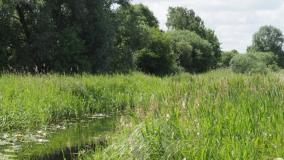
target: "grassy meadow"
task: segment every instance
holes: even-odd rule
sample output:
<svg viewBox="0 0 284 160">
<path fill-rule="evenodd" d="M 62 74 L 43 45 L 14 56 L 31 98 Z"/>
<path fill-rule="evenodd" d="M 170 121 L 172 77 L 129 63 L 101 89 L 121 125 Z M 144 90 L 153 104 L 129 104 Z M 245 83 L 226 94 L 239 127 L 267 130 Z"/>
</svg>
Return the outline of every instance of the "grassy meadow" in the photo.
<svg viewBox="0 0 284 160">
<path fill-rule="evenodd" d="M 118 121 L 114 132 L 109 134 L 107 147 L 98 149 L 93 153 L 86 154 L 82 159 L 142 159 L 156 160 L 161 159 L 179 159 L 183 160 L 198 159 L 270 159 L 284 156 L 284 82 L 281 74 L 271 73 L 267 75 L 257 74 L 253 75 L 235 74 L 228 70 L 219 70 L 197 75 L 183 74 L 161 78 L 137 73 L 126 75 L 103 75 L 99 76 L 83 75 L 70 76 L 58 75 L 22 75 L 2 74 L 0 80 L 0 131 L 5 132 L 30 130 L 66 119 L 75 118 L 79 119 L 95 113 L 114 114 L 118 113 L 123 115 Z"/>
<path fill-rule="evenodd" d="M 149 100 L 154 96 L 162 96 L 167 90 L 167 85 L 168 81 L 165 81 L 160 78 L 149 77 L 141 74 L 137 74 L 125 76 L 121 75 L 111 76 L 101 76 L 81 75 L 73 76 L 51 75 L 39 75 L 35 76 L 27 75 L 11 75 L 1 75 L 0 82 L 0 131 L 21 130 L 27 130 L 36 128 L 45 125 L 66 119 L 75 118 L 79 119 L 91 114 L 98 113 L 113 114 L 133 108 L 136 106 L 149 106 Z"/>
</svg>

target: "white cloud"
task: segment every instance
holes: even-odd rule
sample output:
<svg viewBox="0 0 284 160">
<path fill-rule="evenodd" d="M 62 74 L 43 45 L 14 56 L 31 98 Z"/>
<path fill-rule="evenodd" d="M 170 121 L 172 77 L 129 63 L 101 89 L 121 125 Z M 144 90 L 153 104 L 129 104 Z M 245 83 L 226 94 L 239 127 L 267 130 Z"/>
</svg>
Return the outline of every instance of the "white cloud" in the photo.
<svg viewBox="0 0 284 160">
<path fill-rule="evenodd" d="M 185 7 L 189 9 L 194 9 L 197 14 L 204 20 L 206 25 L 210 28 L 214 29 L 220 40 L 222 44 L 222 48 L 225 50 L 237 49 L 240 51 L 244 52 L 249 44 L 250 45 L 252 36 L 259 28 L 260 26 L 267 25 L 273 25 L 279 28 L 284 32 L 284 21 L 282 18 L 284 14 L 284 0 L 209 0 L 205 1 L 205 0 L 140 0 L 133 0 L 133 3 L 142 3 L 148 6 L 153 11 L 155 15 L 158 19 L 160 23 L 161 28 L 166 29 L 165 25 L 167 17 L 167 11 L 169 6 L 180 6 Z"/>
</svg>

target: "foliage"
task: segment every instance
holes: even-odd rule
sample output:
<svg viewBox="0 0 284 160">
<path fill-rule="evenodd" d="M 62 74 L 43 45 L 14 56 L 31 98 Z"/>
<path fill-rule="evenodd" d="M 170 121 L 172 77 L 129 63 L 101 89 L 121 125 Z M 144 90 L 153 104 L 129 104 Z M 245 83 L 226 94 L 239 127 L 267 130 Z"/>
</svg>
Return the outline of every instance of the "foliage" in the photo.
<svg viewBox="0 0 284 160">
<path fill-rule="evenodd" d="M 0 132 L 7 131 L 22 131 L 40 128 L 51 123 L 60 122 L 65 119 L 82 118 L 86 116 L 86 114 L 90 115 L 96 113 L 102 113 L 111 114 L 129 110 L 137 106 L 149 105 L 152 94 L 157 91 L 160 92 L 166 91 L 165 84 L 160 78 L 150 77 L 141 74 L 127 75 L 102 76 L 80 75 L 71 76 L 55 75 L 39 75 L 35 76 L 27 75 L 17 75 L 5 74 L 1 76 L 0 82 L 1 98 L 0 104 L 1 108 L 0 113 Z M 154 86 L 151 84 L 157 84 Z"/>
<path fill-rule="evenodd" d="M 132 117 L 122 117 L 119 123 L 118 132 L 112 134 L 111 143 L 107 148 L 101 150 L 97 150 L 86 159 L 106 159 L 110 160 L 137 159 L 153 160 L 160 159 L 261 159 L 281 157 L 284 153 L 283 138 L 283 107 L 284 103 L 282 100 L 284 85 L 277 75 L 269 74 L 268 76 L 256 75 L 252 75 L 234 74 L 226 70 L 220 70 L 201 75 L 196 76 L 185 74 L 162 79 L 165 83 L 167 91 L 162 92 L 162 94 L 154 94 L 153 99 L 157 98 L 158 101 L 153 100 L 151 104 L 146 109 L 135 112 Z"/>
<path fill-rule="evenodd" d="M 176 62 L 175 56 L 171 53 L 171 50 L 169 46 L 170 42 L 168 38 L 164 33 L 157 29 L 153 28 L 149 28 L 148 30 L 149 34 L 149 39 L 147 40 L 148 44 L 145 48 L 136 52 L 136 65 L 138 69 L 139 70 L 149 74 L 161 75 L 165 75 L 174 73 L 177 71 Z"/>
<path fill-rule="evenodd" d="M 264 26 L 260 28 L 258 32 L 254 34 L 253 38 L 253 42 L 252 46 L 248 47 L 248 51 L 253 51 L 268 52 L 272 52 L 278 56 L 279 57 L 278 66 L 279 64 L 282 68 L 284 65 L 284 53 L 282 49 L 282 48 L 284 44 L 284 38 L 282 33 L 279 29 L 272 26 Z"/>
<path fill-rule="evenodd" d="M 214 67 L 215 66 L 216 58 L 214 55 L 214 52 L 212 47 L 210 43 L 199 36 L 196 33 L 185 30 L 181 30 L 179 31 L 174 31 L 167 33 L 170 38 L 169 39 L 171 40 L 170 45 L 172 49 L 173 52 L 178 59 L 178 61 L 179 65 L 189 72 L 201 72 L 206 71 Z"/>
<path fill-rule="evenodd" d="M 272 52 L 249 52 L 248 55 L 252 57 L 258 61 L 262 61 L 263 62 L 267 65 L 272 65 L 276 64 L 276 63 L 278 59 L 278 57 Z"/>
<path fill-rule="evenodd" d="M 253 53 L 249 53 L 241 55 L 237 55 L 232 58 L 231 63 L 232 70 L 237 73 L 266 73 L 270 71 L 276 71 L 278 68 L 276 63 L 277 61 L 277 57 L 271 52 L 251 52 Z"/>
<path fill-rule="evenodd" d="M 231 50 L 233 51 L 223 52 L 222 52 L 220 60 L 218 65 L 221 67 L 229 67 L 230 65 L 230 63 L 233 57 L 239 54 L 237 50 Z"/>
<path fill-rule="evenodd" d="M 234 57 L 231 61 L 231 66 L 233 71 L 237 73 L 246 73 L 251 72 L 251 70 L 255 67 L 256 67 L 257 62 L 256 61 L 256 60 L 251 57 L 247 55 L 238 55 Z"/>
<path fill-rule="evenodd" d="M 214 31 L 210 29 L 206 29 L 205 35 L 204 39 L 208 41 L 211 45 L 214 53 L 214 56 L 216 59 L 214 63 L 216 64 L 214 65 L 217 65 L 217 61 L 220 59 L 221 55 L 221 43 L 220 43 L 218 38 Z"/>
<path fill-rule="evenodd" d="M 133 5 L 134 12 L 138 18 L 139 23 L 141 23 L 147 26 L 157 28 L 159 27 L 159 23 L 157 19 L 154 15 L 152 11 L 146 6 L 142 4 L 136 4 L 138 5 Z"/>
<path fill-rule="evenodd" d="M 127 0 L 114 1 L 102 0 L 86 1 L 88 0 L 68 1 L 64 0 L 60 1 L 47 0 L 39 1 L 16 1 L 3 1 L 0 7 L 1 29 L 1 38 L 6 39 L 0 45 L 1 51 L 5 51 L 9 58 L 6 63 L 18 71 L 27 71 L 34 72 L 34 68 L 40 71 L 56 71 L 63 72 L 78 71 L 106 72 L 110 69 L 108 60 L 114 56 L 112 54 L 115 49 L 114 43 L 115 35 L 115 17 L 111 7 L 115 4 L 122 5 L 128 4 Z M 62 58 L 67 56 L 67 58 Z"/>
<path fill-rule="evenodd" d="M 188 30 L 192 31 L 196 33 L 202 37 L 205 37 L 205 28 L 204 23 L 200 17 L 198 15 L 197 17 L 195 13 L 193 10 L 189 10 L 185 8 L 181 7 L 170 7 L 168 11 L 168 17 L 167 24 L 166 24 L 170 31 L 171 30 Z"/>
<path fill-rule="evenodd" d="M 170 7 L 168 13 L 167 25 L 170 31 L 171 30 L 188 30 L 194 32 L 200 36 L 202 38 L 206 40 L 210 43 L 212 47 L 214 52 L 214 56 L 218 59 L 220 56 L 221 52 L 220 43 L 218 39 L 213 30 L 209 29 L 206 28 L 202 19 L 198 16 L 196 14 L 193 10 L 189 10 L 185 8 L 181 7 Z M 217 64 L 217 60 L 215 63 Z"/>
<path fill-rule="evenodd" d="M 11 1 L 3 1 L 0 6 L 1 29 L 0 34 L 1 39 L 0 46 L 1 58 L 0 63 L 1 69 L 18 72 L 47 73 L 51 72 L 70 73 L 84 72 L 99 73 L 127 73 L 137 68 L 148 73 L 162 75 L 172 73 L 177 70 L 176 57 L 170 53 L 170 48 L 166 45 L 167 41 L 164 35 L 159 29 L 158 21 L 151 10 L 147 7 L 141 4 L 134 5 L 130 4 L 128 0 L 96 0 L 92 1 L 86 0 L 71 1 L 65 0 L 57 1 L 47 0 L 22 1 L 16 0 Z M 200 17 L 196 16 L 194 11 L 179 7 L 169 9 L 168 26 L 176 31 L 182 29 L 194 32 L 201 38 L 193 38 L 192 43 L 194 58 L 184 55 L 187 60 L 197 60 L 196 64 L 191 65 L 192 62 L 181 62 L 189 72 L 197 72 L 204 71 L 216 67 L 221 51 L 219 41 L 213 30 L 205 28 L 204 23 Z M 147 59 L 155 60 L 155 65 L 145 61 Z M 207 53 L 209 59 L 204 61 Z M 139 56 L 134 54 L 140 52 Z M 201 43 L 194 41 L 202 41 Z"/>
<path fill-rule="evenodd" d="M 91 67 L 90 68 L 91 65 L 86 56 L 87 55 L 81 54 L 86 52 L 85 50 L 84 41 L 80 39 L 80 38 L 77 31 L 76 33 L 76 29 L 72 28 L 67 28 L 62 31 L 64 32 L 59 34 L 58 42 L 56 48 L 55 54 L 53 60 L 53 64 L 49 64 L 57 71 L 62 71 L 60 72 L 68 71 L 65 69 L 70 69 L 70 73 L 86 71 L 90 71 Z"/>
<path fill-rule="evenodd" d="M 138 50 L 140 50 L 147 47 L 148 43 L 149 34 L 150 34 L 147 30 L 148 27 L 158 27 L 158 20 L 154 17 L 152 12 L 145 6 L 141 4 L 138 5 L 129 5 L 121 6 L 115 10 L 115 17 L 116 33 L 114 43 L 116 50 L 113 51 L 114 54 L 107 60 L 111 67 L 112 68 L 108 70 L 119 70 L 124 72 L 128 72 L 129 70 L 133 70 L 135 67 L 134 57 L 134 53 Z"/>
<path fill-rule="evenodd" d="M 88 159 L 202 159 L 265 159 L 270 154 L 271 158 L 280 157 L 284 154 L 283 141 L 283 108 L 284 104 L 282 100 L 284 87 L 281 75 L 268 74 L 268 76 L 235 74 L 225 70 L 221 70 L 199 75 L 182 74 L 171 77 L 157 78 L 136 73 L 131 75 L 94 76 L 88 75 L 67 76 L 51 75 L 34 76 L 26 75 L 2 75 L 0 81 L 1 96 L 0 125 L 1 131 L 11 131 L 15 129 L 19 131 L 28 130 L 68 118 L 77 118 L 84 117 L 88 114 L 101 112 L 108 113 L 127 110 L 130 116 L 122 116 L 116 126 L 116 132 L 112 134 L 112 137 L 107 148 L 97 151 Z"/>
</svg>

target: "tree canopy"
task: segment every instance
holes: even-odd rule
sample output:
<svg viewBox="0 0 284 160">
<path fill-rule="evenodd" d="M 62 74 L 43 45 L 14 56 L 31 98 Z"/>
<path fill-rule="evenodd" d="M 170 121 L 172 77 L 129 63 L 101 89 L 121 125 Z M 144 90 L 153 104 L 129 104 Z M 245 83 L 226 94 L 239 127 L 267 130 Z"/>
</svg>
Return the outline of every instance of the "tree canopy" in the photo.
<svg viewBox="0 0 284 160">
<path fill-rule="evenodd" d="M 95 0 L 91 1 L 85 0 L 70 1 L 64 0 L 39 0 L 27 1 L 21 0 L 3 1 L 0 7 L 1 29 L 0 36 L 2 40 L 0 46 L 2 52 L 4 52 L 1 57 L 6 58 L 6 63 L 16 70 L 34 71 L 35 66 L 40 71 L 62 71 L 66 72 L 83 71 L 89 71 L 96 72 L 105 71 L 107 64 L 106 60 L 110 55 L 104 53 L 111 53 L 115 50 L 113 46 L 115 33 L 114 20 L 115 16 L 110 6 L 117 4 L 128 4 L 127 1 L 123 1 Z M 6 65 L 4 62 L 1 66 Z"/>
<path fill-rule="evenodd" d="M 221 50 L 220 43 L 218 39 L 213 30 L 206 28 L 204 23 L 202 19 L 198 16 L 196 14 L 193 10 L 188 10 L 187 8 L 179 7 L 170 7 L 168 13 L 167 26 L 169 30 L 188 30 L 192 32 L 194 32 L 202 38 L 208 41 L 211 45 L 214 52 L 214 56 L 218 59 L 220 58 Z M 214 62 L 217 63 L 217 62 L 218 61 Z"/>
<path fill-rule="evenodd" d="M 207 71 L 218 67 L 229 67 L 233 58 L 235 63 L 239 61 L 247 62 L 252 59 L 256 59 L 258 65 L 268 64 L 263 59 L 275 59 L 280 66 L 284 67 L 284 54 L 283 50 L 284 38 L 280 30 L 272 26 L 263 26 L 253 37 L 253 43 L 248 49 L 248 53 L 253 53 L 248 57 L 234 56 L 239 55 L 237 51 L 221 52 L 221 44 L 213 29 L 206 27 L 204 22 L 193 10 L 182 7 L 170 7 L 168 11 L 167 26 L 169 31 L 162 31 L 159 27 L 159 22 L 150 9 L 142 4 L 133 4 L 126 0 L 78 0 L 74 1 L 66 0 L 2 0 L 0 4 L 0 69 L 7 71 L 42 73 L 50 72 L 71 73 L 85 72 L 94 73 L 126 73 L 136 70 L 150 74 L 161 75 L 173 74 L 182 70 L 187 72 L 196 73 Z M 264 52 L 272 53 L 276 56 L 271 58 L 270 54 L 264 54 Z"/>
<path fill-rule="evenodd" d="M 284 37 L 280 29 L 277 28 L 272 26 L 264 26 L 260 28 L 258 32 L 253 35 L 253 40 L 252 45 L 248 47 L 248 52 L 258 51 L 261 52 L 272 52 L 279 57 L 278 64 L 283 67 L 284 67 L 284 53 L 282 49 L 283 49 L 284 41 Z"/>
<path fill-rule="evenodd" d="M 208 70 L 212 68 L 216 65 L 215 62 L 217 61 L 214 52 L 212 45 L 206 40 L 201 38 L 200 36 L 193 32 L 186 30 L 181 30 L 179 31 L 173 31 L 168 33 L 168 37 L 169 36 L 171 40 L 171 44 L 170 44 L 173 52 L 177 58 L 180 65 L 182 67 L 186 70 L 184 71 L 199 73 L 197 72 L 202 72 Z"/>
<path fill-rule="evenodd" d="M 196 15 L 194 11 L 181 7 L 170 7 L 168 11 L 168 16 L 167 25 L 169 30 L 170 31 L 166 33 L 168 38 L 170 41 L 171 51 L 175 58 L 178 66 L 188 72 L 195 72 L 193 73 L 203 72 L 216 67 L 218 61 L 220 57 L 221 50 L 219 41 L 213 30 L 206 28 L 203 21 L 200 17 Z"/>
</svg>

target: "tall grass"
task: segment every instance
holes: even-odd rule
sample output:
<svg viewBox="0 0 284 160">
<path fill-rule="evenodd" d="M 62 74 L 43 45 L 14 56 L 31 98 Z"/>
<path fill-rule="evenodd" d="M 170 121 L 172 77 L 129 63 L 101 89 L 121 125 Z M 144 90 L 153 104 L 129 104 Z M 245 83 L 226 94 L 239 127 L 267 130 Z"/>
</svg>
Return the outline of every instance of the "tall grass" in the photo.
<svg viewBox="0 0 284 160">
<path fill-rule="evenodd" d="M 127 111 L 131 116 L 122 116 L 118 124 L 116 132 L 112 135 L 108 147 L 86 157 L 86 159 L 147 159 L 151 160 L 160 159 L 263 159 L 271 159 L 284 156 L 284 79 L 274 74 L 262 75 L 244 75 L 234 74 L 226 70 L 221 70 L 199 75 L 193 75 L 183 74 L 171 77 L 162 78 L 147 76 L 137 73 L 130 75 L 96 76 L 85 75 L 69 76 L 50 75 L 38 76 L 8 75 L 2 75 L 0 81 L 0 131 L 8 131 L 12 129 L 24 130 L 34 128 L 67 118 L 81 118 L 89 114 L 100 112 L 109 113 Z"/>
<path fill-rule="evenodd" d="M 135 118 L 126 119 L 121 122 L 121 131 L 113 136 L 112 143 L 109 147 L 89 157 L 89 159 L 148 159 L 152 160 L 169 159 L 249 159 L 273 159 L 277 157 L 284 157 L 284 82 L 274 75 L 262 76 L 264 75 L 254 75 L 250 76 L 233 74 L 227 71 L 215 71 L 210 73 L 198 76 L 182 75 L 165 79 L 168 83 L 169 92 L 154 105 L 148 107 L 152 111 L 146 115 L 137 112 Z"/>
<path fill-rule="evenodd" d="M 133 108 L 136 106 L 147 106 L 148 101 L 155 93 L 157 94 L 165 89 L 164 86 L 166 86 L 161 78 L 155 78 L 146 76 L 139 74 L 125 76 L 121 75 L 109 76 L 98 76 L 82 75 L 72 76 L 50 75 L 40 75 L 36 76 L 22 75 L 1 75 L 0 82 L 0 131 L 23 130 L 28 130 L 69 118 L 83 118 L 86 114 L 103 113 L 109 114 L 119 112 Z"/>
</svg>

